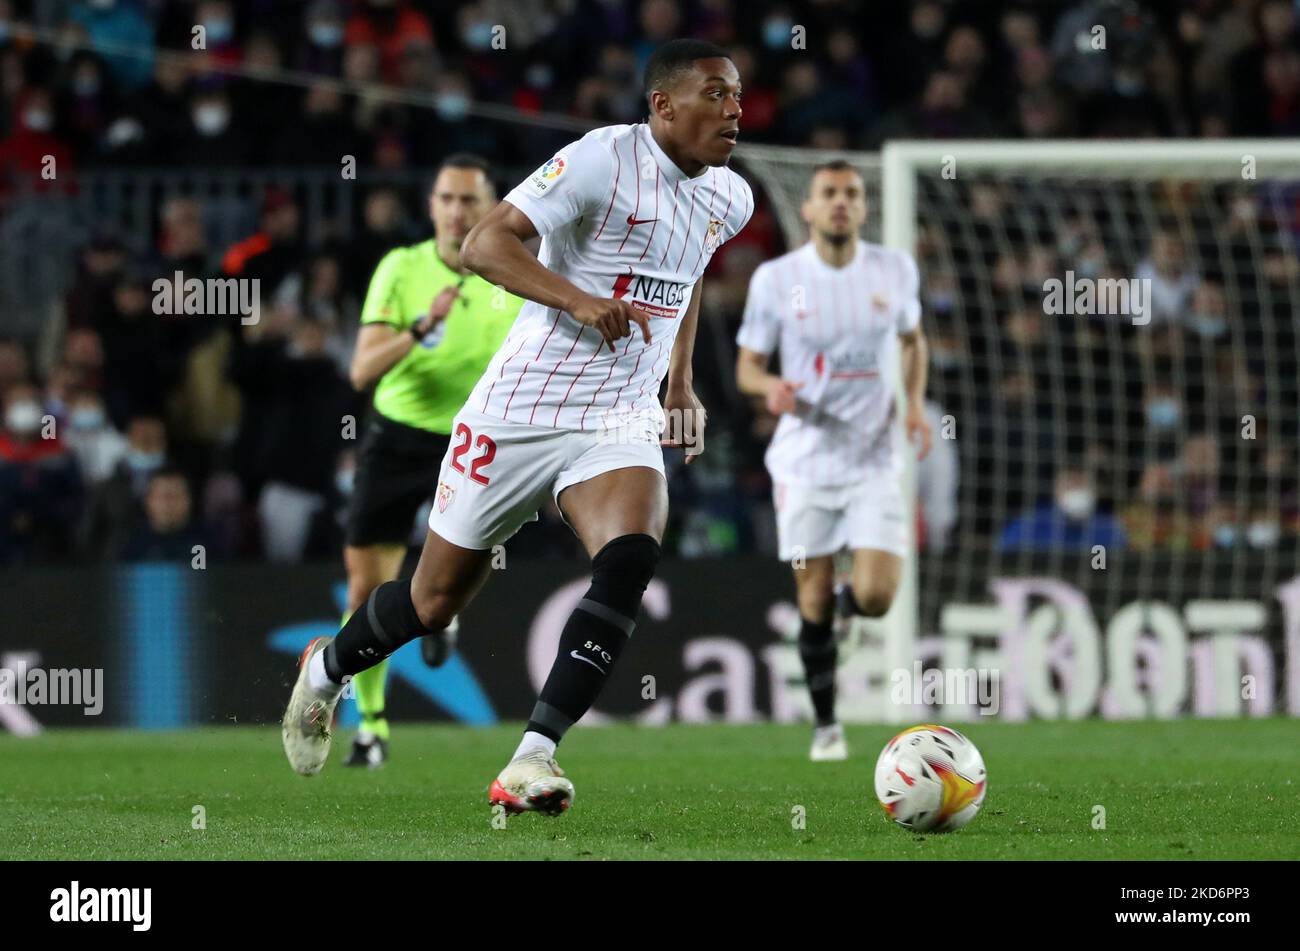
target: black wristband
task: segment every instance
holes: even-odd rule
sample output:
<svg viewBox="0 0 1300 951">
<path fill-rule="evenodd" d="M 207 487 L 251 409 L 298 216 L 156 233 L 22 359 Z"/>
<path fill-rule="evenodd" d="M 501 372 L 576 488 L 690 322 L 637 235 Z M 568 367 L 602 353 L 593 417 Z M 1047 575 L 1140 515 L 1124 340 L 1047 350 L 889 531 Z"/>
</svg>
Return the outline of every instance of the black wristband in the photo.
<svg viewBox="0 0 1300 951">
<path fill-rule="evenodd" d="M 408 330 L 408 331 L 415 341 L 419 342 L 423 340 L 425 334 L 420 331 L 420 322 L 415 323 Z"/>
</svg>

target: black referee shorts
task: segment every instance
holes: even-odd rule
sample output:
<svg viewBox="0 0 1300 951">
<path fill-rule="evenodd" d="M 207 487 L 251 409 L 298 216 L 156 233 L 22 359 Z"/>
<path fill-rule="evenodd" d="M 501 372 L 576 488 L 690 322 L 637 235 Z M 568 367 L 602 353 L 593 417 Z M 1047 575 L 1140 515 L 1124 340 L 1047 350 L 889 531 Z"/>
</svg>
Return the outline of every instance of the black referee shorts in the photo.
<svg viewBox="0 0 1300 951">
<path fill-rule="evenodd" d="M 349 504 L 346 537 L 348 546 L 408 544 L 416 515 L 423 503 L 432 496 L 450 437 L 398 423 L 373 411 L 359 446 L 353 493 Z"/>
</svg>

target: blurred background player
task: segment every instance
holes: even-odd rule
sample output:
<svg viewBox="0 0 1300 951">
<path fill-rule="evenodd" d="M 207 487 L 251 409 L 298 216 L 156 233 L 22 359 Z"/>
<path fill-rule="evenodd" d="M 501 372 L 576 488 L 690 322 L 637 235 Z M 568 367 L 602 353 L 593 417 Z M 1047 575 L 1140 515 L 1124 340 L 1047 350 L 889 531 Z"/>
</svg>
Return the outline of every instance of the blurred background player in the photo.
<svg viewBox="0 0 1300 951">
<path fill-rule="evenodd" d="M 344 556 L 348 577 L 348 616 L 365 602 L 375 587 L 398 576 L 411 539 L 415 517 L 433 491 L 448 443 L 453 419 L 509 330 L 523 301 L 461 268 L 460 243 L 496 200 L 488 164 L 474 155 L 456 154 L 443 161 L 428 196 L 435 238 L 390 251 L 378 264 L 366 297 L 349 377 L 359 391 L 376 384 L 372 410 L 361 445 L 348 519 Z M 385 714 L 385 691 L 388 660 L 355 677 L 356 698 L 363 721 L 345 765 L 378 767 L 387 759 L 389 727 Z M 424 659 L 435 667 L 444 662 L 454 643 L 454 626 L 422 639 Z"/>
<path fill-rule="evenodd" d="M 859 240 L 867 214 L 864 183 L 858 172 L 841 160 L 815 168 L 801 213 L 811 232 L 810 242 L 754 270 L 738 337 L 737 382 L 742 393 L 764 398 L 768 411 L 781 419 L 764 458 L 773 482 L 780 559 L 793 563 L 800 619 L 799 648 L 817 724 L 809 757 L 814 760 L 842 760 L 848 756 L 843 730 L 835 717 L 836 644 L 831 630 L 835 604 L 834 555 L 845 547 L 852 551 L 852 579 L 840 592 L 841 613 L 880 617 L 889 609 L 897 588 L 908 543 L 900 481 L 902 461 L 891 442 L 899 342 L 907 397 L 906 430 L 924 458 L 930 447 L 931 429 L 923 408 L 927 361 L 926 343 L 919 324 L 918 268 L 910 255 Z M 769 357 L 779 350 L 781 375 L 768 372 Z"/>
</svg>

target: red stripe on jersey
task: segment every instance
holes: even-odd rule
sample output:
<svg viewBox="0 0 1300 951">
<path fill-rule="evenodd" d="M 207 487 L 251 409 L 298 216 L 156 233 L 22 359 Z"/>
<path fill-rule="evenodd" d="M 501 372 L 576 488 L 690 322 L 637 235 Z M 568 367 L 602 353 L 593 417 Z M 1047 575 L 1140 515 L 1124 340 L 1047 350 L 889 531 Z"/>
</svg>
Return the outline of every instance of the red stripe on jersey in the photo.
<svg viewBox="0 0 1300 951">
<path fill-rule="evenodd" d="M 637 360 L 633 370 L 629 376 L 615 394 L 610 406 L 617 406 L 619 397 L 628 384 L 634 379 L 638 370 L 642 358 L 648 347 L 642 347 L 639 352 Z"/>
<path fill-rule="evenodd" d="M 724 222 L 725 222 L 729 213 L 732 202 L 732 185 L 731 176 L 727 174 L 726 178 L 728 186 L 728 191 L 727 195 L 728 201 L 722 216 Z"/>
<path fill-rule="evenodd" d="M 549 383 L 561 364 L 568 360 L 585 330 L 585 325 L 580 327 L 580 332 L 575 338 L 564 358 L 558 361 L 546 379 L 532 408 L 529 419 L 529 423 L 532 424 L 536 409 L 542 398 Z"/>
<path fill-rule="evenodd" d="M 619 178 L 621 174 L 621 158 L 617 150 L 617 144 L 613 144 L 613 149 L 616 159 L 617 164 L 616 169 L 616 178 L 611 195 L 610 202 L 604 219 L 600 228 L 594 236 L 592 240 L 598 239 L 603 231 L 613 205 L 617 194 Z"/>
<path fill-rule="evenodd" d="M 687 220 L 687 224 L 684 230 L 684 234 L 682 250 L 675 268 L 680 272 L 680 267 L 689 239 L 691 222 L 693 221 L 696 193 L 697 189 L 693 187 L 692 194 L 691 209 Z"/>
<path fill-rule="evenodd" d="M 627 230 L 624 237 L 617 250 L 619 253 L 623 249 L 635 226 L 632 221 L 639 217 L 640 185 L 641 176 L 640 173 L 638 155 L 638 144 L 637 137 L 633 135 L 633 142 L 634 150 L 633 163 L 634 173 L 637 185 L 636 199 L 634 211 L 628 223 Z"/>
<path fill-rule="evenodd" d="M 658 221 L 659 213 L 659 192 L 660 170 L 656 163 L 655 200 L 655 219 L 652 224 L 652 228 L 647 238 L 646 244 L 641 255 L 638 260 L 644 259 L 652 241 Z"/>
<path fill-rule="evenodd" d="M 579 428 L 582 429 L 586 414 L 595 402 L 595 400 L 604 386 L 612 376 L 613 371 L 622 355 L 616 355 L 615 359 L 611 363 L 607 376 L 594 393 L 580 418 Z M 625 355 L 635 336 L 630 336 L 624 350 L 623 355 Z"/>
<path fill-rule="evenodd" d="M 486 395 L 482 407 L 480 411 L 486 413 L 492 392 L 496 384 L 503 377 L 505 368 L 514 358 L 522 348 L 526 340 L 526 335 L 520 342 L 517 350 L 501 364 L 498 378 L 492 382 Z"/>
<path fill-rule="evenodd" d="M 673 196 L 674 207 L 670 231 L 666 247 L 658 266 L 662 266 L 671 245 L 672 238 L 675 233 L 675 225 L 679 206 L 677 200 L 677 192 L 681 182 L 674 183 Z"/>
<path fill-rule="evenodd" d="M 556 328 L 561 311 L 557 307 L 556 315 L 551 328 L 534 358 L 525 363 L 521 370 L 511 394 L 503 411 L 502 419 L 507 419 L 509 408 L 520 384 L 534 361 L 538 359 L 548 343 L 551 336 Z"/>
<path fill-rule="evenodd" d="M 568 399 L 576 382 L 585 374 L 587 368 L 598 354 L 600 353 L 604 345 L 604 340 L 598 334 L 595 347 L 587 361 L 571 381 L 570 386 L 564 397 L 557 406 L 553 417 L 552 426 L 556 426 L 558 422 L 558 414 L 568 403 Z"/>
</svg>

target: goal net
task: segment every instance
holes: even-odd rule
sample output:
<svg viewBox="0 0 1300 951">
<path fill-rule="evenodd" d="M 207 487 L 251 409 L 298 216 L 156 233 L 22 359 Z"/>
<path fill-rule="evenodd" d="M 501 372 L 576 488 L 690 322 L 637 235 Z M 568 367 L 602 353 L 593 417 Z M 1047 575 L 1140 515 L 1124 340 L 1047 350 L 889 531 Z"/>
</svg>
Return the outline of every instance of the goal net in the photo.
<svg viewBox="0 0 1300 951">
<path fill-rule="evenodd" d="M 865 237 L 914 252 L 922 273 L 923 322 L 931 347 L 929 397 L 938 451 L 908 474 L 917 502 L 915 550 L 900 599 L 883 628 L 871 673 L 877 704 L 862 707 L 867 719 L 904 720 L 931 711 L 954 719 L 994 710 L 1004 717 L 1300 714 L 1300 597 L 1297 561 L 1300 350 L 1293 316 L 1300 301 L 1300 149 L 1290 142 L 892 143 L 879 155 L 846 156 L 867 175 L 874 231 Z M 797 211 L 812 168 L 830 154 L 760 148 L 743 155 L 744 166 L 767 193 L 790 244 L 807 240 Z M 959 670 L 984 689 L 881 696 L 914 661 L 944 672 Z"/>
</svg>

